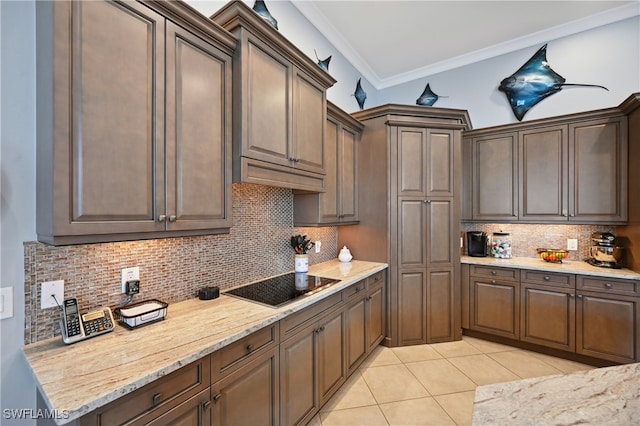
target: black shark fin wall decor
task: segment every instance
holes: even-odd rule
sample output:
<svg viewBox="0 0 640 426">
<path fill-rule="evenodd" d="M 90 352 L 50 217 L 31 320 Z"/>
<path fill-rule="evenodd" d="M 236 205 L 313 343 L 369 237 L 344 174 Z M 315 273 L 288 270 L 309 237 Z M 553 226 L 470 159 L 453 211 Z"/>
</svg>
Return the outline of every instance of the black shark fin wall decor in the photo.
<svg viewBox="0 0 640 426">
<path fill-rule="evenodd" d="M 332 57 L 332 56 L 327 57 L 326 59 L 322 60 L 319 59 L 317 53 L 314 48 L 314 52 L 318 61 L 318 66 L 327 72 L 329 71 L 328 69 L 330 61 Z"/>
<path fill-rule="evenodd" d="M 356 99 L 361 110 L 364 108 L 364 104 L 367 97 L 366 93 L 362 88 L 361 83 L 361 79 L 360 77 L 357 83 L 355 91 L 352 96 L 354 96 Z"/>
<path fill-rule="evenodd" d="M 278 25 L 277 21 L 270 13 L 264 1 L 262 0 L 256 0 L 252 9 L 257 13 L 267 22 L 277 30 L 278 30 Z"/>
<path fill-rule="evenodd" d="M 560 91 L 563 86 L 596 87 L 608 90 L 605 86 L 586 84 L 575 84 L 565 83 L 566 79 L 561 76 L 554 71 L 547 62 L 546 53 L 547 44 L 545 44 L 519 69 L 512 75 L 502 80 L 499 87 L 500 91 L 504 92 L 517 119 L 521 121 L 529 109 L 544 99 Z"/>
<path fill-rule="evenodd" d="M 428 82 L 426 86 L 420 97 L 416 101 L 416 105 L 425 106 L 433 106 L 436 101 L 441 97 L 447 98 L 444 96 L 440 96 L 434 93 L 431 89 Z"/>
</svg>

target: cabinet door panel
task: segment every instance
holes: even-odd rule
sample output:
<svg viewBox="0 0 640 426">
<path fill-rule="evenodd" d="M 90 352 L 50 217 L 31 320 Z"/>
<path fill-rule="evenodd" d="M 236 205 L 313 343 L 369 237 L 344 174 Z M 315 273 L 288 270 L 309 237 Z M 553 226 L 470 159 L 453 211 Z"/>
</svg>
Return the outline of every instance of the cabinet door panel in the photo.
<svg viewBox="0 0 640 426">
<path fill-rule="evenodd" d="M 520 200 L 520 220 L 567 220 L 568 212 L 567 198 L 568 194 L 568 159 L 567 126 L 558 126 L 548 128 L 525 131 L 521 132 L 519 137 L 520 159 L 520 179 L 522 183 L 522 188 Z"/>
<path fill-rule="evenodd" d="M 472 167 L 473 171 L 472 178 L 472 216 L 474 220 L 517 220 L 518 200 L 518 174 L 517 133 L 512 133 L 482 138 L 472 138 Z"/>
<path fill-rule="evenodd" d="M 445 270 L 428 270 L 427 293 L 427 343 L 435 343 L 453 340 L 454 300 L 454 276 L 453 269 Z"/>
<path fill-rule="evenodd" d="M 347 309 L 347 322 L 348 326 L 347 335 L 346 353 L 348 371 L 351 371 L 358 363 L 366 353 L 367 349 L 367 345 L 365 332 L 366 310 L 366 306 L 365 297 L 349 305 Z"/>
<path fill-rule="evenodd" d="M 426 343 L 426 320 L 427 316 L 426 297 L 426 282 L 424 270 L 419 271 L 411 271 L 399 272 L 398 289 L 399 342 L 400 346 L 405 345 Z"/>
<path fill-rule="evenodd" d="M 454 132 L 445 130 L 427 129 L 427 141 L 426 166 L 428 179 L 426 196 L 446 196 L 450 197 L 454 196 L 455 191 L 454 182 Z"/>
<path fill-rule="evenodd" d="M 386 283 L 384 283 L 377 288 L 370 290 L 370 294 L 367 299 L 366 310 L 366 316 L 367 320 L 366 324 L 367 352 L 370 352 L 385 337 L 385 317 Z"/>
<path fill-rule="evenodd" d="M 637 299 L 620 296 L 609 298 L 603 295 L 582 293 L 578 295 L 577 314 L 577 352 L 583 354 L 618 362 L 631 362 L 637 360 L 638 342 L 637 332 L 639 317 L 638 303 Z"/>
<path fill-rule="evenodd" d="M 168 22 L 167 27 L 167 114 L 166 122 L 167 134 L 167 191 L 170 195 L 167 200 L 167 216 L 176 216 L 177 220 L 168 223 L 168 229 L 190 229 L 224 227 L 230 226 L 230 148 L 228 131 L 231 85 L 231 58 L 221 53 L 213 46 Z"/>
<path fill-rule="evenodd" d="M 289 152 L 289 141 L 290 129 L 289 114 L 290 97 L 291 65 L 279 59 L 278 55 L 260 42 L 250 37 L 246 47 L 246 67 L 253 71 L 245 73 L 246 83 L 246 97 L 247 101 L 246 122 L 242 124 L 248 137 L 242 142 L 247 144 L 246 149 L 251 152 L 251 157 L 288 166 L 293 153 Z"/>
<path fill-rule="evenodd" d="M 426 156 L 425 130 L 413 128 L 403 128 L 401 127 L 397 129 L 398 135 L 398 153 L 397 157 L 398 165 L 398 195 L 416 195 L 418 196 L 426 194 L 426 190 L 425 186 L 426 180 L 425 173 L 429 173 L 425 166 Z"/>
<path fill-rule="evenodd" d="M 326 173 L 325 180 L 325 188 L 326 192 L 320 195 L 321 207 L 321 213 L 322 220 L 329 222 L 338 220 L 339 210 L 339 194 L 338 187 L 340 183 L 338 170 L 340 162 L 340 140 L 339 127 L 338 123 L 327 119 L 326 128 L 325 155 L 326 155 L 325 168 Z M 311 197 L 307 194 L 306 197 Z"/>
<path fill-rule="evenodd" d="M 400 268 L 425 266 L 426 256 L 426 240 L 427 236 L 426 229 L 426 217 L 425 200 L 419 199 L 399 199 L 399 212 L 398 217 L 399 223 L 398 228 L 399 232 L 398 239 L 398 260 Z"/>
<path fill-rule="evenodd" d="M 58 226 L 58 233 L 64 235 L 95 234 L 162 229 L 165 225 L 155 223 L 154 209 L 157 204 L 164 204 L 164 184 L 155 192 L 154 172 L 158 181 L 164 182 L 163 167 L 156 167 L 164 163 L 162 144 L 163 139 L 164 94 L 163 85 L 154 83 L 164 81 L 164 18 L 137 4 L 128 5 L 112 2 L 73 2 L 73 47 L 69 61 L 73 66 L 69 73 L 61 77 L 72 83 L 56 84 L 56 90 L 67 90 L 68 105 L 55 105 L 56 115 L 66 111 L 73 117 L 72 129 L 59 132 L 70 124 L 62 119 L 56 119 L 56 138 L 67 139 L 67 143 L 58 144 L 54 156 L 57 167 L 69 162 L 69 182 L 56 181 L 56 217 L 54 221 Z M 160 143 L 160 149 L 156 149 L 155 143 Z"/>
<path fill-rule="evenodd" d="M 429 199 L 426 204 L 428 210 L 429 232 L 428 236 L 422 234 L 424 244 L 428 244 L 427 255 L 428 256 L 427 263 L 429 267 L 438 266 L 453 266 L 454 262 L 454 250 L 458 249 L 459 244 L 456 243 L 456 239 L 453 221 L 453 200 L 449 199 L 440 200 L 434 199 Z"/>
<path fill-rule="evenodd" d="M 298 335 L 280 344 L 281 398 L 280 402 L 281 408 L 281 422 L 285 425 L 296 425 L 317 407 L 315 363 L 315 332 L 313 328 L 308 328 Z"/>
<path fill-rule="evenodd" d="M 318 85 L 314 84 L 311 79 L 298 72 L 294 72 L 294 90 L 293 97 L 295 95 L 293 123 L 294 130 L 292 143 L 294 147 L 293 152 L 296 167 L 319 173 L 325 173 L 324 138 L 326 115 L 326 102 L 324 89 Z"/>
<path fill-rule="evenodd" d="M 341 134 L 340 155 L 339 159 L 340 163 L 340 207 L 341 221 L 350 221 L 357 220 L 357 200 L 356 161 L 356 150 L 357 136 L 354 132 L 343 128 Z"/>
<path fill-rule="evenodd" d="M 269 352 L 262 355 L 236 372 L 213 385 L 212 389 L 214 425 L 277 425 L 279 412 L 278 399 L 279 392 L 278 381 L 279 377 L 277 347 Z"/>
<path fill-rule="evenodd" d="M 472 279 L 471 288 L 470 324 L 471 328 L 489 333 L 517 339 L 519 338 L 519 283 L 514 283 L 491 281 L 485 281 L 476 279 Z"/>
<path fill-rule="evenodd" d="M 575 296 L 568 290 L 554 289 L 529 285 L 524 285 L 521 289 L 521 340 L 546 346 L 571 351 L 575 351 Z"/>
<path fill-rule="evenodd" d="M 616 119 L 614 120 L 598 120 L 585 123 L 573 124 L 569 126 L 570 150 L 573 166 L 569 180 L 570 195 L 569 199 L 570 205 L 571 220 L 612 221 L 623 221 L 627 220 L 626 196 L 627 154 L 626 119 Z"/>
<path fill-rule="evenodd" d="M 335 314 L 331 316 L 322 323 L 320 330 L 317 334 L 319 354 L 318 355 L 318 383 L 319 389 L 320 405 L 330 397 L 339 387 L 346 377 L 344 351 L 343 347 L 345 330 L 345 315 L 342 309 Z"/>
</svg>

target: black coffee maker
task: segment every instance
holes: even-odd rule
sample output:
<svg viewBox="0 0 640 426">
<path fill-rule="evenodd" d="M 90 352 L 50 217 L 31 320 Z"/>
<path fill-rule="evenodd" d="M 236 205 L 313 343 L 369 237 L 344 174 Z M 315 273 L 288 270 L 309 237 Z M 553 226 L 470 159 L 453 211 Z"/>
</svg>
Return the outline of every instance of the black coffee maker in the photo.
<svg viewBox="0 0 640 426">
<path fill-rule="evenodd" d="M 474 257 L 486 257 L 488 254 L 488 237 L 485 232 L 477 231 L 469 231 L 466 233 L 467 237 L 467 247 L 468 255 Z"/>
</svg>

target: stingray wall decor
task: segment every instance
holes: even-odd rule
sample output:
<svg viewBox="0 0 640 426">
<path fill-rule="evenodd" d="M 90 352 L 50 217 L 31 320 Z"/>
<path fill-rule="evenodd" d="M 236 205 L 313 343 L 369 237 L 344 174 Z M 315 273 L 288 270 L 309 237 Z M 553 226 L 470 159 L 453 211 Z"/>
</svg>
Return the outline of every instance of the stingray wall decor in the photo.
<svg viewBox="0 0 640 426">
<path fill-rule="evenodd" d="M 597 87 L 608 90 L 605 86 L 586 84 L 575 84 L 565 83 L 566 79 L 561 76 L 554 71 L 547 62 L 546 53 L 547 44 L 545 44 L 519 69 L 512 75 L 502 80 L 499 87 L 500 91 L 504 92 L 517 119 L 521 121 L 529 109 L 544 99 L 560 91 L 563 86 Z"/>
</svg>

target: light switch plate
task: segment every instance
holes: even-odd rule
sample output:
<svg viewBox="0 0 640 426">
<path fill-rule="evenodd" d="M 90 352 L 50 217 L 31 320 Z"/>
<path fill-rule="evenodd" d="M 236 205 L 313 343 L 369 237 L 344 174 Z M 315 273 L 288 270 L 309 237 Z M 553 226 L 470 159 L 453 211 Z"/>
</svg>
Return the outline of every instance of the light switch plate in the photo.
<svg viewBox="0 0 640 426">
<path fill-rule="evenodd" d="M 121 281 L 122 293 L 127 293 L 127 281 L 140 280 L 140 276 L 139 267 L 135 267 L 125 268 L 121 270 Z"/>
<path fill-rule="evenodd" d="M 13 287 L 5 287 L 0 289 L 0 319 L 10 318 L 13 317 Z"/>
</svg>

